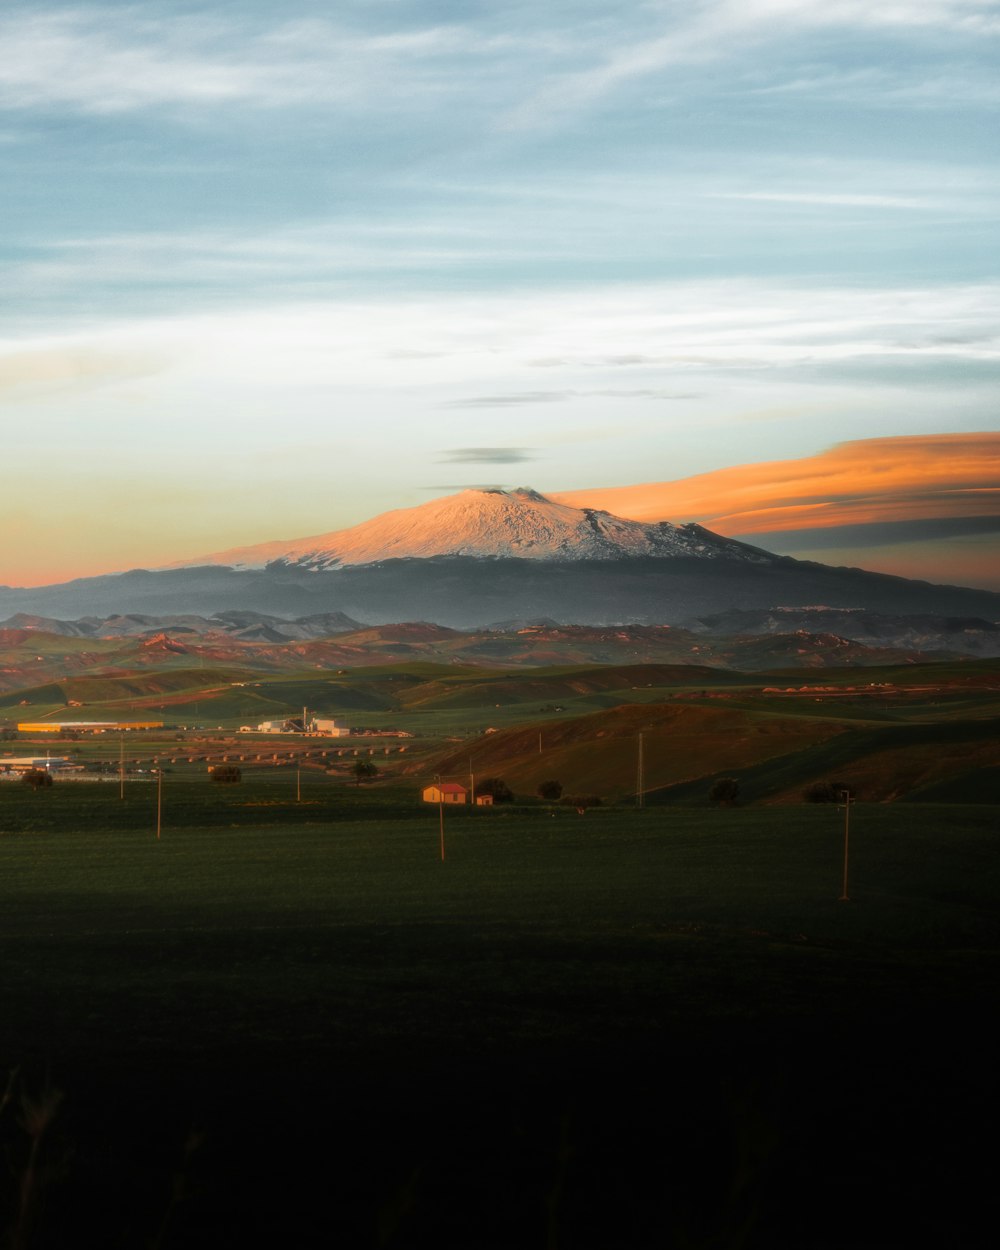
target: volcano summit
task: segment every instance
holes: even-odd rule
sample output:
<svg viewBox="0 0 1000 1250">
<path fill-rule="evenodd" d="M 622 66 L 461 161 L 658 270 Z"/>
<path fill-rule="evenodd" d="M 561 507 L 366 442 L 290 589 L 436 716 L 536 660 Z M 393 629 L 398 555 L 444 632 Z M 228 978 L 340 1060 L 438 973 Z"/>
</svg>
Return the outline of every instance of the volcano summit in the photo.
<svg viewBox="0 0 1000 1250">
<path fill-rule="evenodd" d="M 422 559 L 445 556 L 497 559 L 511 558 L 554 561 L 613 560 L 643 557 L 687 557 L 771 562 L 776 558 L 763 551 L 719 536 L 696 525 L 676 526 L 668 522 L 646 523 L 616 517 L 605 511 L 556 503 L 533 489 L 471 489 L 412 508 L 393 510 L 354 527 L 291 542 L 274 542 L 215 553 L 186 563 L 220 565 L 240 569 L 263 568 L 272 564 L 303 569 L 324 570 L 377 563 L 389 559 Z"/>
</svg>

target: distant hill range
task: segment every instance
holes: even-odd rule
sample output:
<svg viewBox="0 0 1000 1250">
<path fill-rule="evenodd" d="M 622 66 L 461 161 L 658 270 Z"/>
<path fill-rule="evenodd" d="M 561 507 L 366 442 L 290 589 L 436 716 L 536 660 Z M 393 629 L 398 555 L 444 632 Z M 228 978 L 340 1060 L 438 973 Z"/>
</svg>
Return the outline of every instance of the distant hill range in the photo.
<svg viewBox="0 0 1000 1250">
<path fill-rule="evenodd" d="M 230 618 L 232 629 L 288 637 L 288 624 L 314 621 L 329 634 L 345 626 L 420 620 L 464 630 L 542 619 L 576 625 L 680 625 L 703 632 L 761 634 L 817 628 L 819 608 L 828 613 L 819 630 L 866 643 L 914 648 L 985 654 L 1000 614 L 1000 593 L 927 583 L 778 556 L 692 525 L 646 524 L 552 502 L 533 490 L 471 490 L 414 508 L 391 512 L 359 526 L 295 542 L 278 542 L 212 554 L 191 565 L 125 572 L 36 588 L 0 587 L 0 617 L 32 616 L 78 624 L 117 616 L 127 633 L 127 618 L 136 615 L 162 622 L 185 617 Z M 897 617 L 921 618 L 898 625 Z"/>
</svg>

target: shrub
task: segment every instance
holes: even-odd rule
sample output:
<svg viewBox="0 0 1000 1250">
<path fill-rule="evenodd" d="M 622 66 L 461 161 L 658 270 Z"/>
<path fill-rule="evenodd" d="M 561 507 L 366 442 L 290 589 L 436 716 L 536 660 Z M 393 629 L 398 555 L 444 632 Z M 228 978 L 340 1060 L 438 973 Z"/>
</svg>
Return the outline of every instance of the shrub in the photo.
<svg viewBox="0 0 1000 1250">
<path fill-rule="evenodd" d="M 541 799 L 548 801 L 558 801 L 562 794 L 563 788 L 562 783 L 557 780 L 548 780 L 540 783 L 537 788 L 536 793 Z"/>
<path fill-rule="evenodd" d="M 211 774 L 212 781 L 219 784 L 233 784 L 240 783 L 242 779 L 241 769 L 234 765 L 221 765 L 215 767 Z"/>
<path fill-rule="evenodd" d="M 845 792 L 853 798 L 853 792 L 852 788 L 838 781 L 811 782 L 803 791 L 803 798 L 806 802 L 815 803 L 838 803 L 843 801 Z"/>
<path fill-rule="evenodd" d="M 36 790 L 52 786 L 53 780 L 51 773 L 45 769 L 30 769 L 24 773 L 21 779 L 23 784 L 25 784 Z"/>
<path fill-rule="evenodd" d="M 510 788 L 502 778 L 487 778 L 476 783 L 476 795 L 492 795 L 494 804 L 513 801 L 514 795 Z"/>
<path fill-rule="evenodd" d="M 379 769 L 370 759 L 358 758 L 351 767 L 351 772 L 355 779 L 357 785 L 360 785 L 363 780 L 374 780 L 379 774 Z"/>
<path fill-rule="evenodd" d="M 711 802 L 727 805 L 733 805 L 740 797 L 740 784 L 738 779 L 733 777 L 722 777 L 715 780 L 710 789 L 708 796 Z"/>
</svg>

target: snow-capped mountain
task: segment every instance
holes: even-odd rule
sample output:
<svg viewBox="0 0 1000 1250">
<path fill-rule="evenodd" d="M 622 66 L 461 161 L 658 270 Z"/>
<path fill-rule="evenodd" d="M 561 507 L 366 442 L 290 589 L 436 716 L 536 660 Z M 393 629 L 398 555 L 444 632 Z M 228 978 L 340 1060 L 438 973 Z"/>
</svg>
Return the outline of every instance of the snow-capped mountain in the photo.
<svg viewBox="0 0 1000 1250">
<path fill-rule="evenodd" d="M 187 566 L 212 564 L 247 569 L 278 565 L 318 571 L 373 564 L 390 559 L 459 556 L 487 559 L 516 558 L 553 561 L 610 560 L 639 557 L 693 557 L 769 563 L 775 559 L 764 551 L 716 535 L 696 525 L 677 526 L 668 522 L 646 523 L 618 518 L 605 511 L 557 503 L 529 488 L 511 490 L 471 489 L 415 507 L 390 511 L 354 527 L 295 541 L 281 541 L 228 550 L 185 562 Z"/>
<path fill-rule="evenodd" d="M 494 621 L 544 617 L 570 624 L 675 624 L 721 613 L 816 606 L 895 614 L 923 614 L 1000 619 L 1000 593 L 939 586 L 847 568 L 836 568 L 774 555 L 696 526 L 626 520 L 594 508 L 578 508 L 525 490 L 470 490 L 413 508 L 387 513 L 359 526 L 311 538 L 228 550 L 160 570 L 137 569 L 48 587 L 0 588 L 0 616 L 22 613 L 61 618 L 131 614 L 177 614 L 264 613 L 288 619 L 336 613 L 375 624 L 424 620 L 457 629 L 477 628 Z"/>
</svg>

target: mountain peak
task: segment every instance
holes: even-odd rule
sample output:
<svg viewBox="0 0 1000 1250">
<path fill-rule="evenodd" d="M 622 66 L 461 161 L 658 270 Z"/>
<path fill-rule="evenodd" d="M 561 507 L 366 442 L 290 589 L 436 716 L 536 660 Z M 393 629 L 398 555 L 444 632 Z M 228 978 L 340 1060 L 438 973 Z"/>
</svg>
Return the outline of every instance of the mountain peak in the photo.
<svg viewBox="0 0 1000 1250">
<path fill-rule="evenodd" d="M 270 564 L 316 571 L 380 563 L 385 560 L 458 556 L 492 560 L 510 558 L 559 561 L 614 560 L 635 557 L 675 557 L 724 558 L 769 563 L 773 557 L 737 542 L 720 538 L 696 526 L 676 526 L 667 522 L 645 523 L 623 519 L 593 508 L 579 508 L 555 502 L 533 488 L 471 488 L 410 508 L 391 511 L 357 526 L 292 542 L 278 542 L 220 552 L 189 563 L 227 565 L 239 568 L 259 568 Z"/>
</svg>

